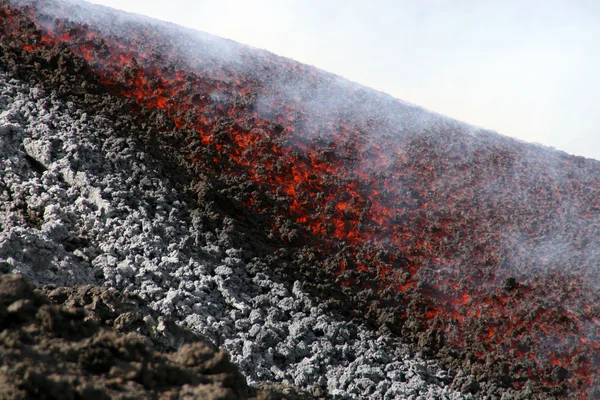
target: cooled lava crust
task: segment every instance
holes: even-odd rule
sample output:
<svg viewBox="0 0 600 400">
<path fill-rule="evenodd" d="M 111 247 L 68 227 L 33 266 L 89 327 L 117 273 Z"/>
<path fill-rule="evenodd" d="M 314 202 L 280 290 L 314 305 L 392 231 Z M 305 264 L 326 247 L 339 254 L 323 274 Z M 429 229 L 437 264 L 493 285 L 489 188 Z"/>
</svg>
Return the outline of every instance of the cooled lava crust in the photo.
<svg viewBox="0 0 600 400">
<path fill-rule="evenodd" d="M 0 6 L 0 66 L 21 79 L 43 86 L 81 107 L 111 115 L 129 115 L 120 126 L 125 133 L 133 124 L 148 134 L 141 138 L 172 170 L 173 181 L 205 210 L 230 216 L 234 227 L 256 238 L 234 244 L 270 261 L 274 274 L 290 280 L 301 279 L 310 291 L 346 317 L 364 319 L 372 328 L 389 330 L 453 370 L 473 373 L 481 384 L 527 390 L 538 398 L 600 398 L 600 162 L 497 135 L 421 109 L 303 64 L 202 33 L 98 7 L 58 1 L 1 1 Z"/>
</svg>

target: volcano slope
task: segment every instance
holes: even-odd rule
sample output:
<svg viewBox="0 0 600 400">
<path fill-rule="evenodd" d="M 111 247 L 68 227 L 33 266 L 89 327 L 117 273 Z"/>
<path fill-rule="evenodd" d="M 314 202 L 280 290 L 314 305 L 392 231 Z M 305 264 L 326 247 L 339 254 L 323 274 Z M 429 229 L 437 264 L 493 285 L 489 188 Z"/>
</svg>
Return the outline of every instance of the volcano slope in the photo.
<svg viewBox="0 0 600 400">
<path fill-rule="evenodd" d="M 100 7 L 64 1 L 2 1 L 0 66 L 17 82 L 6 81 L 4 151 L 20 149 L 8 170 L 16 178 L 31 175 L 28 182 L 4 188 L 1 252 L 6 272 L 20 272 L 37 283 L 98 283 L 137 293 L 161 313 L 171 315 L 226 348 L 251 381 L 280 381 L 342 397 L 392 397 L 427 392 L 451 397 L 450 387 L 484 397 L 600 398 L 599 354 L 600 162 L 509 139 L 438 115 L 301 64 L 205 34 Z M 51 202 L 86 198 L 70 205 L 66 212 Z M 407 345 L 435 363 L 414 359 Z M 65 132 L 64 118 L 78 128 Z M 22 84 L 33 87 L 25 96 Z"/>
<path fill-rule="evenodd" d="M 122 398 L 204 398 L 207 387 L 215 398 L 243 397 L 245 386 L 227 364 L 219 362 L 221 371 L 190 364 L 200 376 L 189 378 L 193 370 L 166 361 L 174 355 L 159 356 L 140 348 L 140 340 L 107 341 L 104 332 L 89 326 L 88 319 L 125 332 L 131 331 L 158 342 L 159 350 L 170 350 L 192 340 L 187 333 L 169 328 L 164 316 L 184 324 L 215 344 L 221 344 L 256 387 L 280 381 L 286 399 L 293 399 L 293 385 L 336 398 L 389 398 L 426 395 L 430 398 L 463 398 L 449 388 L 449 374 L 434 362 L 415 358 L 407 347 L 387 335 L 373 334 L 359 325 L 336 318 L 302 290 L 302 283 L 276 282 L 259 258 L 243 262 L 243 252 L 231 246 L 231 218 L 184 202 L 165 175 L 166 167 L 144 151 L 143 144 L 120 136 L 113 126 L 132 119 L 128 114 L 110 114 L 110 107 L 99 114 L 81 109 L 0 73 L 0 158 L 2 162 L 0 255 L 2 272 L 17 272 L 44 286 L 40 290 L 68 310 L 49 310 L 24 290 L 0 300 L 1 366 L 0 398 L 35 398 L 46 392 L 48 398 L 64 398 L 63 392 L 75 398 L 89 398 L 90 393 L 116 398 L 119 390 Z M 96 342 L 98 362 L 88 365 L 86 356 L 78 357 L 76 351 Z M 55 287 L 96 282 L 109 286 L 112 292 L 98 292 L 85 285 L 73 290 Z M 144 301 L 162 314 L 163 321 L 146 308 L 134 305 Z M 202 346 L 181 351 L 179 356 L 203 353 Z M 160 372 L 164 367 L 176 374 L 188 375 L 184 380 Z M 124 300 L 113 301 L 114 287 L 124 293 Z M 228 373 L 231 379 L 210 379 L 215 372 Z M 125 132 L 137 132 L 142 128 L 132 125 Z M 50 366 L 40 371 L 40 359 Z M 205 384 L 189 390 L 181 386 Z M 84 307 L 91 316 L 72 306 Z"/>
</svg>

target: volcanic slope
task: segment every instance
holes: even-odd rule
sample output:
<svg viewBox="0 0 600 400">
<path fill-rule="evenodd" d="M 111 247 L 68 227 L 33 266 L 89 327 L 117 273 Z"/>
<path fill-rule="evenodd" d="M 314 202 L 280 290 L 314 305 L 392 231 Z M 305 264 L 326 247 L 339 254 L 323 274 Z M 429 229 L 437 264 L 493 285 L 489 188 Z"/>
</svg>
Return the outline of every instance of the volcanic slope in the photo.
<svg viewBox="0 0 600 400">
<path fill-rule="evenodd" d="M 357 324 L 336 319 L 320 304 L 305 293 L 299 280 L 292 285 L 274 280 L 263 262 L 255 258 L 247 263 L 242 260 L 243 251 L 232 247 L 232 221 L 225 216 L 187 204 L 164 175 L 165 166 L 144 151 L 144 145 L 116 130 L 114 125 L 128 120 L 127 115 L 120 119 L 105 109 L 111 118 L 83 110 L 0 72 L 0 157 L 3 173 L 0 185 L 0 266 L 2 273 L 19 273 L 37 284 L 70 285 L 97 283 L 139 296 L 157 311 L 181 322 L 230 353 L 232 359 L 255 385 L 280 382 L 336 398 L 390 398 L 414 395 L 453 399 L 466 398 L 450 389 L 450 375 L 435 363 L 412 355 L 410 349 L 389 335 L 378 335 Z M 74 393 L 84 393 L 86 385 L 68 384 L 78 374 L 87 383 L 89 371 L 84 367 L 57 365 L 52 379 L 39 382 L 27 375 L 26 360 L 17 365 L 18 354 L 0 347 L 0 359 L 7 360 L 2 373 L 29 395 L 48 389 L 52 394 L 63 387 Z M 157 397 L 185 382 L 168 380 L 164 385 L 129 388 L 138 397 L 146 390 Z M 96 378 L 95 389 L 113 395 L 110 383 L 115 376 L 108 364 Z M 129 309 L 121 315 L 102 315 L 102 320 L 126 321 L 132 317 Z M 92 310 L 104 312 L 107 307 L 100 300 L 88 302 Z M 15 317 L 19 308 L 7 301 L 8 322 Z M 71 322 L 82 332 L 89 328 L 80 317 Z M 68 363 L 68 357 L 57 349 L 52 360 Z M 159 322 L 155 329 L 159 338 L 165 333 Z M 36 315 L 36 308 L 27 310 L 32 318 L 22 317 L 27 322 Z M 58 290 L 48 293 L 53 297 L 66 297 Z M 149 372 L 152 376 L 161 366 L 152 366 Z M 171 341 L 184 340 L 171 333 Z M 241 390 L 236 376 L 234 390 Z M 123 347 L 136 346 L 124 341 Z"/>
<path fill-rule="evenodd" d="M 507 138 L 426 111 L 304 65 L 205 34 L 83 3 L 18 1 L 3 4 L 3 50 L 1 62 L 10 73 L 62 96 L 71 96 L 81 109 L 105 107 L 113 112 L 115 96 L 146 132 L 136 131 L 139 140 L 158 150 L 156 156 L 172 173 L 173 187 L 204 206 L 201 223 L 224 234 L 224 246 L 243 249 L 240 256 L 248 273 L 260 271 L 289 283 L 302 282 L 307 293 L 323 302 L 331 312 L 360 319 L 412 343 L 415 348 L 456 371 L 454 385 L 490 397 L 496 389 L 510 388 L 541 397 L 598 397 L 599 339 L 600 163 Z M 106 282 L 130 284 L 133 278 L 115 269 L 103 272 Z M 474 382 L 459 379 L 467 370 L 477 378 Z M 228 216 L 219 227 L 211 214 Z M 135 271 L 141 267 L 132 259 L 129 267 Z M 202 240 L 185 246 L 205 246 Z"/>
</svg>

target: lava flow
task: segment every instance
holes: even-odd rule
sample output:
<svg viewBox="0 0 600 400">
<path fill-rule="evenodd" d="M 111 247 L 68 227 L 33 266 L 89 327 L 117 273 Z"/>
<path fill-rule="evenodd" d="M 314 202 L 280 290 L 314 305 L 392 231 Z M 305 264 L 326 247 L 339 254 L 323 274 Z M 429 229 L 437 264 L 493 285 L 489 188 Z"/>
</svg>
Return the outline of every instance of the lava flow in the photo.
<svg viewBox="0 0 600 400">
<path fill-rule="evenodd" d="M 211 174 L 229 185 L 228 193 L 240 203 L 240 212 L 260 215 L 273 243 L 285 244 L 297 260 L 325 272 L 355 296 L 348 301 L 365 306 L 365 315 L 451 365 L 477 365 L 479 378 L 517 389 L 529 384 L 546 394 L 591 398 L 600 388 L 600 295 L 600 163 L 524 143 L 466 125 L 401 102 L 307 66 L 271 54 L 175 27 L 143 20 L 111 18 L 103 8 L 85 19 L 61 3 L 43 6 L 33 1 L 19 8 L 0 1 L 1 35 L 43 63 L 61 63 L 62 58 L 49 58 L 52 49 L 67 49 L 86 63 L 109 92 L 134 101 L 141 109 L 162 111 L 187 138 L 178 150 L 203 174 Z"/>
</svg>

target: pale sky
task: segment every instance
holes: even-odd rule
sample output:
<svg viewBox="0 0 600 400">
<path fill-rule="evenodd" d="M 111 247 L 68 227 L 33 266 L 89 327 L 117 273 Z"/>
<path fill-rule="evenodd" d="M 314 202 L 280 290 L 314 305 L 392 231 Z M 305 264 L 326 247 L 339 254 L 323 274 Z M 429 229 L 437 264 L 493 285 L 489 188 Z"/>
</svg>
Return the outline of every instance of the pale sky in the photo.
<svg viewBox="0 0 600 400">
<path fill-rule="evenodd" d="M 417 105 L 462 121 L 530 142 L 538 142 L 570 153 L 600 160 L 600 0 L 346 0 L 87 0 L 91 2 L 168 21 L 261 48 L 319 68 Z"/>
</svg>

